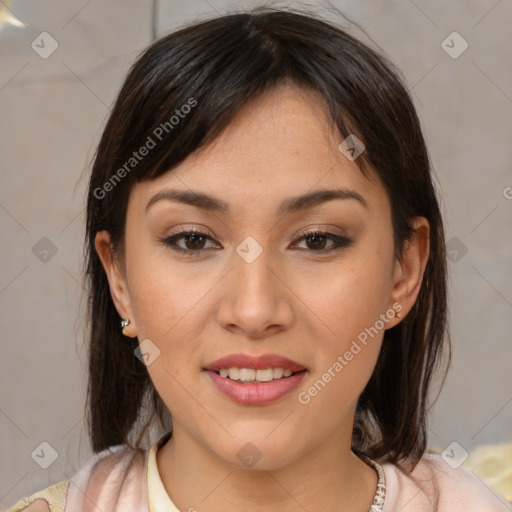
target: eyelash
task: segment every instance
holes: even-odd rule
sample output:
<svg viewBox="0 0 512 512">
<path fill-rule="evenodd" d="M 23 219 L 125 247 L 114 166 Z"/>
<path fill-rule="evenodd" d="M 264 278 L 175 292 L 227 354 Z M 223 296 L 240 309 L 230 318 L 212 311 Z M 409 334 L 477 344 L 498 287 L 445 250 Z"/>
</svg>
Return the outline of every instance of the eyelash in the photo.
<svg viewBox="0 0 512 512">
<path fill-rule="evenodd" d="M 336 235 L 329 232 L 316 229 L 312 230 L 299 232 L 300 237 L 296 240 L 301 240 L 315 237 L 319 237 L 331 240 L 335 245 L 328 249 L 313 250 L 315 249 L 305 249 L 305 251 L 312 253 L 327 253 L 332 251 L 341 249 L 348 246 L 352 243 L 352 240 L 345 237 Z M 176 241 L 188 236 L 197 236 L 213 240 L 207 233 L 194 229 L 190 229 L 160 240 L 159 241 L 173 250 L 184 254 L 190 257 L 196 257 L 208 249 L 202 249 L 196 250 L 184 249 L 176 245 Z"/>
</svg>

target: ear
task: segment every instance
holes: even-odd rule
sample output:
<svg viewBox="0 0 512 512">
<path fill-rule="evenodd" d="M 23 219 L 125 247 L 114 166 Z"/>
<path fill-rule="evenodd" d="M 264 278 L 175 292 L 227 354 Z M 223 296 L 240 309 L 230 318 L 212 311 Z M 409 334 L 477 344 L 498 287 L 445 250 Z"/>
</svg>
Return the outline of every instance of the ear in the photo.
<svg viewBox="0 0 512 512">
<path fill-rule="evenodd" d="M 405 317 L 412 308 L 420 291 L 424 273 L 428 259 L 430 250 L 430 226 L 428 220 L 423 217 L 413 217 L 410 221 L 414 229 L 410 241 L 406 242 L 404 249 L 403 257 L 400 262 L 397 257 L 394 265 L 392 295 L 395 305 L 394 309 L 401 314 L 401 318 Z M 390 326 L 391 328 L 401 321 L 397 318 L 395 324 Z M 396 303 L 401 304 L 400 309 Z"/>
<path fill-rule="evenodd" d="M 130 297 L 126 281 L 125 270 L 120 268 L 120 264 L 114 259 L 113 248 L 111 241 L 109 231 L 96 232 L 95 241 L 95 247 L 104 268 L 109 284 L 111 296 L 117 311 L 122 319 L 130 319 L 130 324 L 123 329 L 123 334 L 132 338 L 136 337 L 136 329 L 134 317 L 132 311 Z"/>
</svg>

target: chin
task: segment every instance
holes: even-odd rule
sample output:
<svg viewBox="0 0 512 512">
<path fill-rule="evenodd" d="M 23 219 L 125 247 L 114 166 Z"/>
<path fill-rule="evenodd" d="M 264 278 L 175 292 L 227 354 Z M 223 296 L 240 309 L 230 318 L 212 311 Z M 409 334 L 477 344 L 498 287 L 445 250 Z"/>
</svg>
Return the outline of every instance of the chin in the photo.
<svg viewBox="0 0 512 512">
<path fill-rule="evenodd" d="M 230 441 L 229 446 L 218 447 L 220 450 L 214 450 L 219 457 L 223 459 L 226 463 L 238 469 L 245 469 L 254 471 L 263 470 L 267 471 L 279 469 L 293 462 L 299 456 L 297 444 L 292 441 L 296 436 L 288 435 L 287 438 L 288 442 L 276 435 L 272 440 L 272 434 L 267 437 L 267 434 L 260 431 L 259 435 L 251 436 L 246 433 L 242 436 L 235 437 Z"/>
</svg>

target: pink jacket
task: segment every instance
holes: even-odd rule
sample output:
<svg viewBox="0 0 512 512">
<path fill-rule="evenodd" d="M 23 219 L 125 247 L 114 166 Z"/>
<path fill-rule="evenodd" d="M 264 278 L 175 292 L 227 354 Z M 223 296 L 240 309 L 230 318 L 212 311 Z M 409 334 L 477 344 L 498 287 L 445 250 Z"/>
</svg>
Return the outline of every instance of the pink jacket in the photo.
<svg viewBox="0 0 512 512">
<path fill-rule="evenodd" d="M 155 454 L 162 437 L 149 451 L 139 451 L 136 463 L 126 472 L 128 462 L 134 451 L 123 445 L 116 446 L 92 456 L 84 466 L 68 481 L 63 481 L 18 502 L 7 512 L 17 512 L 23 510 L 36 499 L 43 498 L 50 504 L 53 512 L 197 512 L 194 507 L 181 511 L 177 509 L 168 496 L 158 473 Z M 386 493 L 382 512 L 512 512 L 512 505 L 486 485 L 481 479 L 463 466 L 453 469 L 437 454 L 426 453 L 409 476 L 402 474 L 397 467 L 389 463 L 382 464 L 385 477 Z M 122 477 L 127 474 L 125 482 L 121 485 Z"/>
</svg>

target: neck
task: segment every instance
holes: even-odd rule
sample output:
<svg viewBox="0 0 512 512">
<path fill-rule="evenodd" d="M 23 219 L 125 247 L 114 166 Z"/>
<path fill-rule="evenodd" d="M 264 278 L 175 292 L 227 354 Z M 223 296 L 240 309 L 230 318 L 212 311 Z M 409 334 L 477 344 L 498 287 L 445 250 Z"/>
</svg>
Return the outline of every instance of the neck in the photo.
<svg viewBox="0 0 512 512">
<path fill-rule="evenodd" d="M 268 470 L 233 467 L 183 433 L 180 429 L 174 429 L 172 438 L 157 452 L 157 462 L 162 482 L 173 503 L 182 511 L 207 510 L 211 512 L 228 512 L 253 509 L 263 512 L 269 512 L 278 509 L 282 512 L 295 512 L 299 510 L 330 512 L 339 511 L 342 503 L 344 510 L 356 512 L 368 512 L 374 496 L 378 480 L 375 470 L 359 459 L 350 449 L 350 436 L 338 436 L 327 440 L 312 451 L 279 468 Z"/>
</svg>

